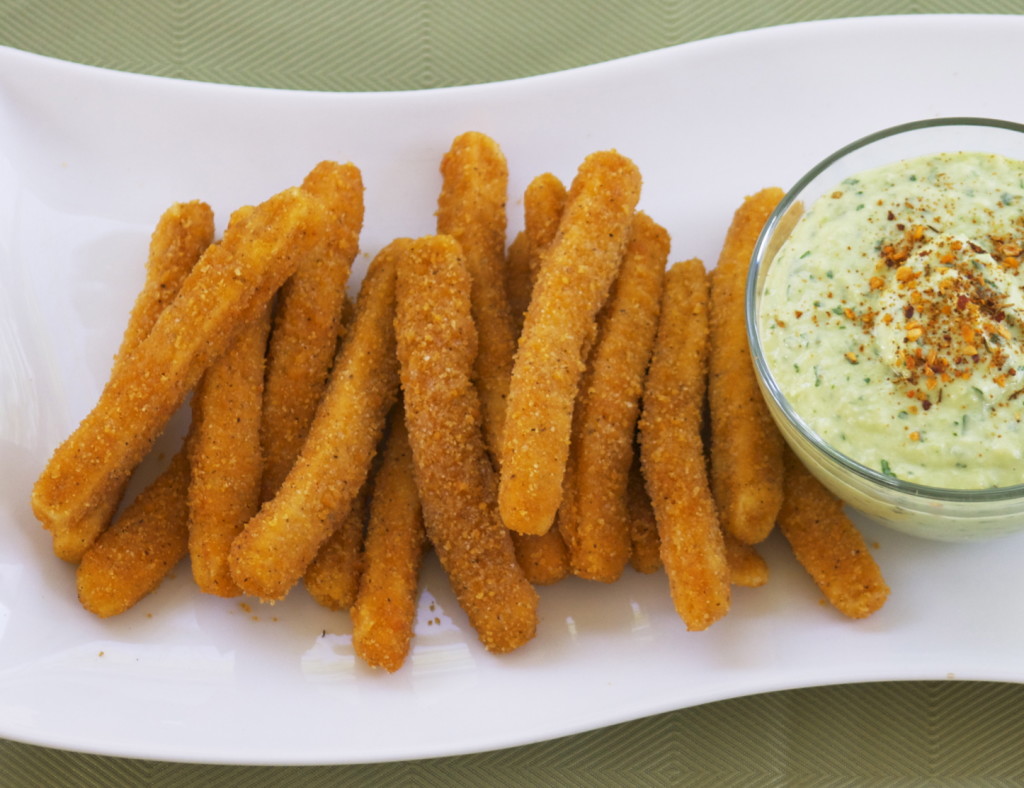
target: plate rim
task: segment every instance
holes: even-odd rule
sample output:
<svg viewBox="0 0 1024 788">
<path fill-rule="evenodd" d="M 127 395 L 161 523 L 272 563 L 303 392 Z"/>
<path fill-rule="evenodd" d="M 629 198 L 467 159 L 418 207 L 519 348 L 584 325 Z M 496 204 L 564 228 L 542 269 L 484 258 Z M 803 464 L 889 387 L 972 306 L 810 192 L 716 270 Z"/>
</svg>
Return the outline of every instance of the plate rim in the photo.
<svg viewBox="0 0 1024 788">
<path fill-rule="evenodd" d="M 322 94 L 330 100 L 336 100 L 338 96 L 376 96 L 394 100 L 396 96 L 487 90 L 503 85 L 517 85 L 615 67 L 626 61 L 639 61 L 651 58 L 670 57 L 681 51 L 721 45 L 722 41 L 769 36 L 785 30 L 846 25 L 852 22 L 861 25 L 877 24 L 880 19 L 889 24 L 900 24 L 912 20 L 916 26 L 923 20 L 942 20 L 970 18 L 992 22 L 993 18 L 1008 17 L 1021 24 L 1021 18 L 1013 15 L 979 14 L 926 14 L 922 15 L 891 15 L 815 20 L 751 29 L 684 43 L 554 72 L 507 80 L 414 90 L 357 92 L 300 90 L 288 88 L 269 88 L 192 80 L 131 72 L 78 63 L 4 46 L 0 47 L 0 58 L 3 50 L 25 57 L 48 61 L 59 69 L 69 67 L 135 80 L 161 80 L 192 88 L 279 93 Z M 19 735 L 16 731 L 0 730 L 4 738 L 45 747 L 119 757 L 192 763 L 306 765 L 334 763 L 382 763 L 380 759 L 364 761 L 348 759 L 341 761 L 299 757 L 293 760 L 239 760 L 230 756 L 223 760 L 191 759 L 181 753 L 130 751 L 115 746 L 105 750 L 96 746 L 78 747 L 70 742 L 52 743 L 43 736 Z M 400 761 L 466 754 L 507 747 L 514 747 L 569 735 L 655 714 L 660 711 L 651 711 L 618 720 L 611 720 L 600 725 L 531 738 L 526 737 L 515 743 L 474 745 L 461 751 L 418 753 L 408 749 L 391 760 Z M 834 684 L 921 680 L 930 677 L 923 675 L 918 677 L 836 679 L 811 685 L 782 682 L 778 686 L 755 692 L 740 691 L 732 695 L 721 695 L 681 706 L 671 705 L 672 709 L 688 708 L 712 702 L 794 689 L 806 689 Z M 957 676 L 961 681 L 992 681 L 987 677 Z M 1006 681 L 1014 683 L 1024 681 L 1024 677 L 1007 677 Z"/>
</svg>

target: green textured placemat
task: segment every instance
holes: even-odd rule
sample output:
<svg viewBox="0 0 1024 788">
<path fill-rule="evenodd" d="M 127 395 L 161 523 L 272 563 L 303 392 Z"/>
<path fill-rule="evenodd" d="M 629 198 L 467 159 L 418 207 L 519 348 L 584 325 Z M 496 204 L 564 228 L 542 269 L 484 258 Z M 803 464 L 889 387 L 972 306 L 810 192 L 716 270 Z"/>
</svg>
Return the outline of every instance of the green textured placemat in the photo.
<svg viewBox="0 0 1024 788">
<path fill-rule="evenodd" d="M 481 754 L 402 763 L 343 766 L 259 767 L 171 764 L 53 751 L 9 743 L 0 747 L 0 786 L 70 785 L 115 788 L 122 786 L 281 787 L 350 785 L 499 786 L 686 786 L 1020 786 L 1024 780 L 1024 686 L 957 682 L 911 682 L 817 688 L 726 701 L 640 720 L 549 742 Z"/>
<path fill-rule="evenodd" d="M 569 68 L 726 33 L 779 24 L 838 17 L 927 12 L 1015 13 L 1022 10 L 1020 0 L 780 0 L 776 2 L 715 2 L 711 0 L 622 0 L 482 2 L 475 0 L 378 0 L 360 3 L 347 0 L 225 0 L 218 2 L 199 0 L 94 0 L 88 3 L 53 0 L 1 0 L 0 5 L 0 43 L 77 62 L 157 75 L 249 85 L 318 90 L 386 90 L 435 87 L 508 79 Z"/>
<path fill-rule="evenodd" d="M 703 0 L 622 3 L 618 1 L 485 3 L 469 1 L 384 0 L 371 3 L 319 0 L 286 1 L 104 0 L 88 3 L 51 0 L 0 0 L 0 44 L 87 64 L 156 75 L 250 85 L 319 90 L 396 90 L 485 82 L 559 70 L 740 30 L 815 19 L 897 13 L 1019 13 L 1021 0 L 941 2 L 822 0 L 720 3 Z M 719 702 L 540 744 L 476 755 L 397 764 L 288 768 L 210 766 L 139 761 L 58 751 L 0 740 L 0 786 L 177 786 L 478 785 L 887 785 L 1024 785 L 1024 686 L 983 683 L 911 682 L 808 689 Z"/>
</svg>

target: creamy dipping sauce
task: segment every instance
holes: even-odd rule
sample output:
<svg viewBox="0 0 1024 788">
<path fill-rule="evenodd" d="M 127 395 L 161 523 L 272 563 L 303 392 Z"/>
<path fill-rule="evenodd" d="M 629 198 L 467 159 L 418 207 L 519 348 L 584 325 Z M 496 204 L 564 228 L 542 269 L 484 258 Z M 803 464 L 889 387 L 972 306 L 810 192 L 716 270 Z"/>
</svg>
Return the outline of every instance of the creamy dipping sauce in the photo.
<svg viewBox="0 0 1024 788">
<path fill-rule="evenodd" d="M 949 153 L 911 159 L 853 176 L 819 199 L 797 223 L 767 272 L 759 318 L 765 358 L 782 393 L 805 423 L 836 450 L 864 466 L 899 479 L 937 487 L 976 489 L 1024 484 L 1024 163 L 992 154 Z"/>
</svg>

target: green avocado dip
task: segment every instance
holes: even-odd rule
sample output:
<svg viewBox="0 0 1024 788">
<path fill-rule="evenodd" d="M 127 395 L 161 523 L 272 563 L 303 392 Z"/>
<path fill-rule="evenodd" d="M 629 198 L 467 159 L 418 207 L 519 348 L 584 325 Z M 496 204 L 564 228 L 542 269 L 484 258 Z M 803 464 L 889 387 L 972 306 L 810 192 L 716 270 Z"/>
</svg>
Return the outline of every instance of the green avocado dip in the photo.
<svg viewBox="0 0 1024 788">
<path fill-rule="evenodd" d="M 776 256 L 767 275 L 759 318 L 765 358 L 784 396 L 801 419 L 835 450 L 864 466 L 908 482 L 952 489 L 979 489 L 1024 484 L 1024 162 L 982 153 L 944 153 L 907 160 L 852 176 L 822 197 L 802 216 Z"/>
</svg>

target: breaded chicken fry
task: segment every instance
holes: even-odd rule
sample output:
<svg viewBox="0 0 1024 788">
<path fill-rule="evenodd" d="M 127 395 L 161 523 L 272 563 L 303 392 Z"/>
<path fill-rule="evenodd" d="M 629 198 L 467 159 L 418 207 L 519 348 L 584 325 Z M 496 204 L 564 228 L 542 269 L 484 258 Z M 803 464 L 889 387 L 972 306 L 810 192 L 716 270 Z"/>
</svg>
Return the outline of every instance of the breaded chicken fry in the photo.
<svg viewBox="0 0 1024 788">
<path fill-rule="evenodd" d="M 357 654 L 370 665 L 392 672 L 401 667 L 408 652 L 416 614 L 417 592 L 421 559 L 426 542 L 419 496 L 415 480 L 412 453 L 400 405 L 393 415 L 380 467 L 375 475 L 364 552 L 364 566 L 355 602 L 351 609 L 354 648 Z"/>
<path fill-rule="evenodd" d="M 634 220 L 632 235 L 607 303 L 599 313 L 597 339 L 584 375 L 573 418 L 573 430 L 561 504 L 558 514 L 558 528 L 567 544 L 573 573 L 582 578 L 614 583 L 630 559 L 631 543 L 627 497 L 628 478 L 633 458 L 640 397 L 657 330 L 663 279 L 670 243 L 668 233 L 644 213 L 638 212 Z"/>
<path fill-rule="evenodd" d="M 641 185 L 640 173 L 631 161 L 612 150 L 592 154 L 582 163 L 572 186 L 556 237 L 546 251 L 525 321 L 511 380 L 506 417 L 499 496 L 502 519 L 509 528 L 526 534 L 543 534 L 550 528 L 561 500 L 563 476 L 569 447 L 573 409 L 584 364 L 585 345 L 594 332 L 594 321 L 616 275 L 629 235 Z"/>
<path fill-rule="evenodd" d="M 354 316 L 332 370 L 329 382 L 300 454 L 275 496 L 248 522 L 232 546 L 229 560 L 234 580 L 242 590 L 267 602 L 281 599 L 302 576 L 324 542 L 347 515 L 367 477 L 382 434 L 389 409 L 397 397 L 399 385 L 393 326 L 396 263 L 407 243 L 400 238 L 381 251 L 371 263 L 358 296 Z"/>
<path fill-rule="evenodd" d="M 146 269 L 146 281 L 134 304 L 129 319 L 129 324 L 114 362 L 119 365 L 149 333 L 166 306 L 175 298 L 184 280 L 214 238 L 214 217 L 211 208 L 202 201 L 172 204 L 161 216 L 151 238 Z"/>
<path fill-rule="evenodd" d="M 192 471 L 189 489 L 189 552 L 194 580 L 203 592 L 225 597 L 236 596 L 241 592 L 231 578 L 228 555 L 233 540 L 259 508 L 263 463 L 260 435 L 261 412 L 267 339 L 270 327 L 270 314 L 268 306 L 258 317 L 242 330 L 228 350 L 206 370 L 191 399 L 192 421 L 189 459 Z"/>
<path fill-rule="evenodd" d="M 523 229 L 515 237 L 507 249 L 505 265 L 506 275 L 506 287 L 514 336 L 518 337 L 521 331 L 524 316 L 527 309 L 533 284 L 533 280 L 530 268 L 529 246 L 527 234 Z"/>
<path fill-rule="evenodd" d="M 552 585 L 570 574 L 570 567 L 568 549 L 557 527 L 555 527 L 540 535 L 522 534 L 511 532 L 516 558 L 528 580 L 535 585 Z"/>
<path fill-rule="evenodd" d="M 537 595 L 517 564 L 510 535 L 499 518 L 496 503 L 496 475 L 484 445 L 479 398 L 471 377 L 476 352 L 476 333 L 471 314 L 471 282 L 458 243 L 448 236 L 434 236 L 415 241 L 399 264 L 396 330 L 406 417 L 426 531 L 449 577 L 457 597 L 484 646 L 492 652 L 508 652 L 534 637 L 537 619 Z"/>
<path fill-rule="evenodd" d="M 724 530 L 748 545 L 760 542 L 770 533 L 782 502 L 782 439 L 767 409 L 755 378 L 746 332 L 745 293 L 750 257 L 763 224 L 783 195 L 780 189 L 770 188 L 746 198 L 732 219 L 717 266 L 711 274 L 711 351 L 709 379 L 711 482 Z"/>
<path fill-rule="evenodd" d="M 175 455 L 167 469 L 122 512 L 110 527 L 99 536 L 84 553 L 76 571 L 76 581 L 79 600 L 86 609 L 100 617 L 108 617 L 124 612 L 157 587 L 167 574 L 187 554 L 188 532 L 188 488 L 190 475 L 187 453 L 184 448 Z"/>
<path fill-rule="evenodd" d="M 207 204 L 197 201 L 173 204 L 162 215 L 151 237 L 145 283 L 134 304 L 122 342 L 114 360 L 115 370 L 150 331 L 166 305 L 173 300 L 185 278 L 212 240 L 214 232 L 213 212 Z M 97 504 L 73 530 L 80 533 L 99 533 L 107 527 L 122 498 L 126 481 L 110 491 L 105 500 Z M 79 547 L 70 546 L 64 556 L 68 561 L 77 561 L 81 556 L 77 554 Z"/>
<path fill-rule="evenodd" d="M 468 132 L 456 138 L 441 162 L 443 185 L 438 201 L 437 232 L 454 238 L 460 245 L 472 282 L 472 315 L 477 328 L 479 352 L 474 363 L 474 376 L 479 393 L 488 449 L 498 464 L 509 385 L 516 345 L 515 331 L 506 290 L 505 273 L 505 237 L 507 221 L 505 210 L 508 176 L 506 161 L 499 147 L 491 138 L 477 132 Z"/>
<path fill-rule="evenodd" d="M 628 482 L 627 497 L 630 522 L 631 551 L 630 564 L 635 571 L 646 574 L 650 574 L 662 568 L 660 552 L 660 540 L 657 530 L 657 525 L 652 505 L 645 486 L 640 463 L 639 446 L 637 446 Z"/>
<path fill-rule="evenodd" d="M 524 228 L 515 238 L 508 251 L 506 279 L 510 305 L 517 336 L 521 330 L 540 263 L 540 256 L 554 238 L 567 197 L 565 187 L 557 177 L 550 173 L 545 173 L 534 178 L 528 185 L 523 195 L 524 211 Z"/>
<path fill-rule="evenodd" d="M 152 484 L 131 503 L 110 528 L 105 528 L 122 498 L 124 483 L 87 515 L 95 522 L 80 529 L 103 531 L 82 556 L 76 575 L 79 598 L 85 608 L 104 618 L 125 611 L 158 586 L 165 576 L 185 556 L 187 541 L 187 510 L 182 510 L 189 481 L 189 466 L 183 449 Z M 205 202 L 193 201 L 171 205 L 162 215 L 151 237 L 145 283 L 134 304 L 122 342 L 114 362 L 115 369 L 148 334 L 162 311 L 176 296 L 184 280 L 214 237 L 213 212 Z"/>
<path fill-rule="evenodd" d="M 472 279 L 472 308 L 478 336 L 478 351 L 474 369 L 484 419 L 486 443 L 495 466 L 499 468 L 503 425 L 513 364 L 518 326 L 513 316 L 506 289 L 507 273 L 503 259 L 507 170 L 504 158 L 495 142 L 482 134 L 470 132 L 457 138 L 443 160 L 444 188 L 439 200 L 438 232 L 452 236 L 459 243 Z M 513 537 L 517 556 L 531 582 L 547 584 L 556 581 L 565 565 L 566 551 L 559 535 L 517 535 Z"/>
<path fill-rule="evenodd" d="M 708 345 L 707 340 L 707 280 L 702 263 L 698 259 L 676 264 L 666 274 L 660 323 L 644 394 L 644 408 L 640 423 L 642 468 L 655 513 L 661 544 L 661 554 L 675 608 L 689 630 L 703 630 L 726 614 L 730 605 L 730 579 L 722 533 L 709 487 L 701 434 L 701 425 L 706 386 Z"/>
<path fill-rule="evenodd" d="M 729 566 L 730 580 L 733 585 L 748 587 L 760 587 L 768 581 L 768 565 L 754 546 L 745 544 L 727 533 L 723 533 L 726 557 Z"/>
<path fill-rule="evenodd" d="M 55 452 L 33 488 L 32 505 L 37 518 L 53 533 L 55 552 L 66 559 L 81 555 L 99 534 L 94 527 L 84 531 L 79 525 L 119 487 L 142 459 L 165 424 L 212 361 L 225 351 L 239 330 L 264 309 L 271 296 L 306 256 L 318 254 L 323 241 L 324 210 L 316 199 L 298 189 L 285 190 L 254 210 L 253 220 L 226 232 L 221 244 L 209 246 L 182 285 L 179 295 L 165 308 L 145 339 L 119 364 L 94 409 Z"/>
<path fill-rule="evenodd" d="M 367 513 L 367 481 L 344 517 L 338 522 L 333 531 L 320 547 L 316 555 L 303 574 L 303 582 L 310 596 L 320 605 L 332 610 L 349 610 L 355 601 L 363 568 L 363 547 Z"/>
<path fill-rule="evenodd" d="M 540 265 L 540 257 L 555 238 L 568 197 L 565 187 L 559 178 L 551 173 L 544 173 L 531 180 L 524 193 L 524 230 L 528 240 L 530 268 L 535 282 Z"/>
<path fill-rule="evenodd" d="M 292 275 L 279 294 L 267 356 L 267 367 L 263 409 L 262 438 L 265 455 L 262 500 L 270 499 L 275 493 L 297 457 L 323 393 L 341 330 L 347 284 L 352 264 L 357 253 L 364 212 L 361 172 L 353 165 L 322 161 L 306 177 L 301 188 L 320 199 L 335 218 L 328 228 L 329 242 L 323 258 L 309 260 Z"/>
<path fill-rule="evenodd" d="M 844 512 L 842 502 L 822 485 L 787 446 L 784 452 L 785 472 L 785 498 L 779 514 L 778 524 L 798 560 L 834 607 L 849 618 L 865 618 L 880 609 L 888 598 L 889 588 L 859 531 Z"/>
<path fill-rule="evenodd" d="M 509 249 L 507 277 L 510 303 L 516 335 L 520 333 L 540 264 L 540 258 L 555 236 L 566 199 L 566 191 L 560 180 L 552 174 L 546 173 L 533 178 L 524 193 L 524 228 Z M 547 585 L 557 582 L 569 573 L 568 550 L 558 528 L 550 528 L 546 533 L 537 535 L 511 532 L 517 558 L 530 582 L 536 585 Z"/>
</svg>

